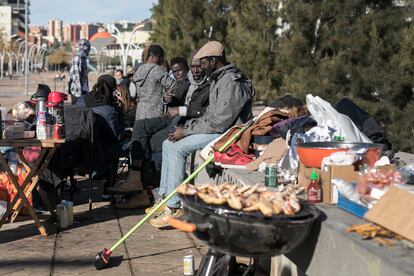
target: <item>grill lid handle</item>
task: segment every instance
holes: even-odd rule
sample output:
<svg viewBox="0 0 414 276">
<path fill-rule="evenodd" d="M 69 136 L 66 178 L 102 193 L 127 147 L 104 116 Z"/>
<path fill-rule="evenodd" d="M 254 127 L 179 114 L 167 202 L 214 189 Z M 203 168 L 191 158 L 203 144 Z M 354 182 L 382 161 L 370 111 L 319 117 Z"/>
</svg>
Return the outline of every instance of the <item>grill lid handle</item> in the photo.
<svg viewBox="0 0 414 276">
<path fill-rule="evenodd" d="M 196 224 L 190 223 L 185 222 L 171 217 L 169 219 L 168 217 L 168 222 L 171 227 L 175 228 L 187 233 L 191 233 L 195 232 L 197 228 Z"/>
</svg>

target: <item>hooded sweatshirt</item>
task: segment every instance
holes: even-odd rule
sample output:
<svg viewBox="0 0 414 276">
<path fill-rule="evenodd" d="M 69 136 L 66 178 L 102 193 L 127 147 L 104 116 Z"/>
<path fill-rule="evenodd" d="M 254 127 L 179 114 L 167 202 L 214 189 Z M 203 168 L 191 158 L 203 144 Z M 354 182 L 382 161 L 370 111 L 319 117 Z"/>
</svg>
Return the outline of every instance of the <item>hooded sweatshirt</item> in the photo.
<svg viewBox="0 0 414 276">
<path fill-rule="evenodd" d="M 187 121 L 184 128 L 184 133 L 186 136 L 194 134 L 202 134 L 223 133 L 228 129 L 235 124 L 247 122 L 252 116 L 252 99 L 254 92 L 251 81 L 245 77 L 241 71 L 233 64 L 229 64 L 213 72 L 209 78 L 211 82 L 209 97 L 209 105 L 206 111 L 202 117 Z"/>
<path fill-rule="evenodd" d="M 160 66 L 156 64 L 148 63 L 140 66 L 135 73 L 133 79 L 136 85 L 136 98 L 137 102 L 136 119 L 137 120 L 162 116 L 164 112 L 164 106 L 162 99 L 165 91 L 174 90 L 176 83 L 174 79 L 170 77 L 166 71 Z"/>
</svg>

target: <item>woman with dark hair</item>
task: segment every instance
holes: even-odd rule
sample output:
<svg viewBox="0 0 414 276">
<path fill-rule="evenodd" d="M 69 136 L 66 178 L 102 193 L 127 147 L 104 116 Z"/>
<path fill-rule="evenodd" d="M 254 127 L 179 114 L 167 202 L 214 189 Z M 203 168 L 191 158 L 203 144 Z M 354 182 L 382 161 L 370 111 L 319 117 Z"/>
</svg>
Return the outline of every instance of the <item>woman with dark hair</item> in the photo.
<svg viewBox="0 0 414 276">
<path fill-rule="evenodd" d="M 116 96 L 115 96 L 117 87 L 115 78 L 109 75 L 101 75 L 90 92 L 78 100 L 77 105 L 91 108 L 94 114 L 94 141 L 93 145 L 94 149 L 94 170 L 96 171 L 97 177 L 105 177 L 106 181 L 105 182 L 103 198 L 109 197 L 107 190 L 108 186 L 113 186 L 114 176 L 116 172 L 117 156 L 118 143 L 124 128 L 123 117 L 120 113 L 122 113 L 117 104 Z"/>
<path fill-rule="evenodd" d="M 116 92 L 116 82 L 115 78 L 110 75 L 105 74 L 100 76 L 90 92 L 78 100 L 77 105 L 81 106 L 85 106 L 92 109 L 95 115 L 99 115 L 96 123 L 103 123 L 110 127 L 106 129 L 104 124 L 102 130 L 111 130 L 111 132 L 108 132 L 109 136 L 108 138 L 113 142 L 117 141 L 122 131 L 121 125 L 124 125 L 120 120 L 114 95 Z"/>
<path fill-rule="evenodd" d="M 136 104 L 135 106 L 134 102 L 131 97 L 130 97 L 128 88 L 123 84 L 121 84 L 117 86 L 115 95 L 123 114 L 124 123 L 126 128 L 132 128 L 135 120 Z"/>
</svg>

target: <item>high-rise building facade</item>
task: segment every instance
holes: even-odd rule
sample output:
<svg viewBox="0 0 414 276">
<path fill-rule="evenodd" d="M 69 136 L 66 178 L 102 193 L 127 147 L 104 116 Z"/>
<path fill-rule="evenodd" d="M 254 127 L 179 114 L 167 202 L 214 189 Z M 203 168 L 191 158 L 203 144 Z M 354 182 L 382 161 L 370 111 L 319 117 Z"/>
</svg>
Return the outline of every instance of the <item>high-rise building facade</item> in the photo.
<svg viewBox="0 0 414 276">
<path fill-rule="evenodd" d="M 57 19 L 53 19 L 48 21 L 48 36 L 51 37 L 52 37 L 59 42 L 62 42 L 63 40 L 63 24 L 62 20 Z"/>
<path fill-rule="evenodd" d="M 85 38 L 89 40 L 95 33 L 97 33 L 100 26 L 101 25 L 95 24 L 81 23 L 80 38 Z"/>
<path fill-rule="evenodd" d="M 28 17 L 30 16 L 30 0 L 0 0 L 0 35 L 8 41 L 14 36 L 24 36 L 25 16 L 25 1 L 28 1 Z M 30 23 L 30 19 L 28 18 L 28 23 Z"/>
<path fill-rule="evenodd" d="M 81 27 L 79 24 L 65 24 L 63 28 L 63 42 L 67 43 L 75 41 L 77 41 L 80 39 L 80 35 Z"/>
</svg>

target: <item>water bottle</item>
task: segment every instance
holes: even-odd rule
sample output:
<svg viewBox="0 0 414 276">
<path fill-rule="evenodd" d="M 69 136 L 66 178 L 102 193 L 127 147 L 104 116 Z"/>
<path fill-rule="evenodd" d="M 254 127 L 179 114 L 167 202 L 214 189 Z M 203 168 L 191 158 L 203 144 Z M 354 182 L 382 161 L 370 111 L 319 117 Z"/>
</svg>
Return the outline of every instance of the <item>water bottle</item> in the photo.
<svg viewBox="0 0 414 276">
<path fill-rule="evenodd" d="M 68 227 L 68 212 L 66 206 L 62 204 L 61 206 L 60 204 L 60 215 L 59 226 L 62 230 L 63 229 Z"/>
<path fill-rule="evenodd" d="M 47 138 L 47 125 L 46 116 L 46 112 L 42 111 L 38 111 L 37 116 L 36 131 L 36 135 L 37 139 L 42 140 L 48 139 Z"/>
<path fill-rule="evenodd" d="M 42 140 L 44 140 L 48 138 L 48 130 L 47 119 L 48 121 L 47 114 L 45 100 L 44 98 L 38 98 L 37 101 L 36 108 L 37 112 L 36 135 L 37 139 Z"/>
<path fill-rule="evenodd" d="M 65 206 L 67 210 L 67 214 L 68 224 L 69 226 L 73 225 L 73 202 L 71 201 L 62 200 L 62 205 L 64 205 Z"/>
</svg>

